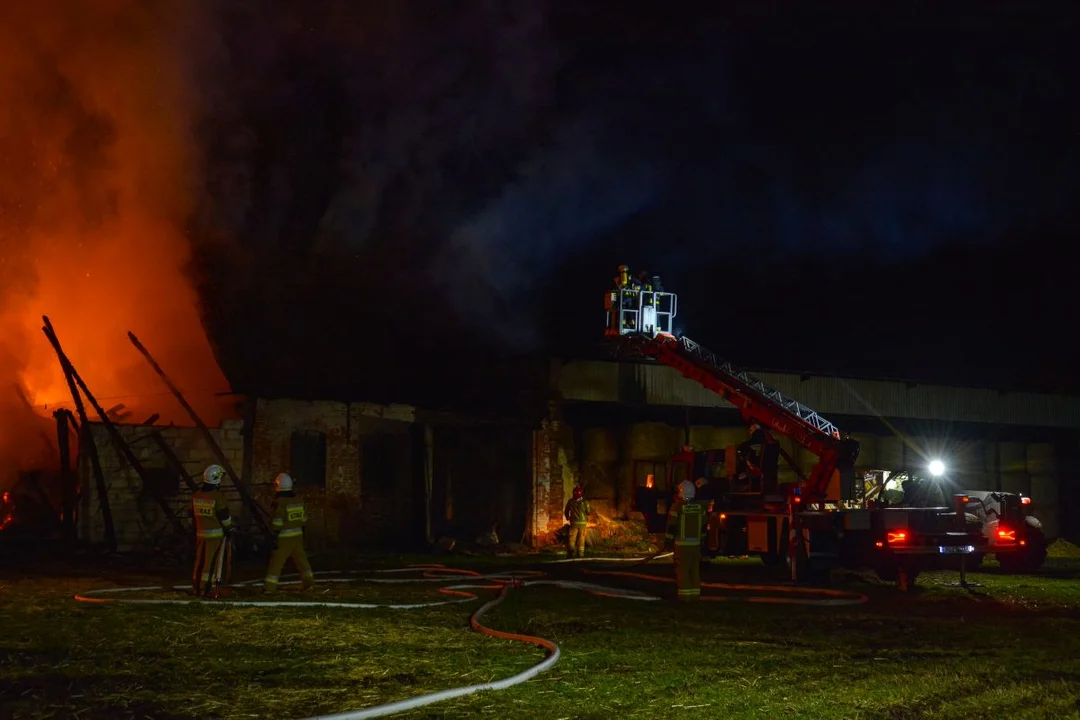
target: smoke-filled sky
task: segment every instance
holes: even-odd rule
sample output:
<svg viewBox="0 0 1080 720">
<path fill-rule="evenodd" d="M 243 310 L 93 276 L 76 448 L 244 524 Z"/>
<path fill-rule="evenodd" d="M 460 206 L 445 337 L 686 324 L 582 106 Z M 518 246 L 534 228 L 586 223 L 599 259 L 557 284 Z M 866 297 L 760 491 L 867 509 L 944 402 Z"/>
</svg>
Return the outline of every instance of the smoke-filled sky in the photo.
<svg viewBox="0 0 1080 720">
<path fill-rule="evenodd" d="M 896 4 L 718 3 L 711 10 L 605 2 L 552 2 L 331 0 L 156 4 L 160 12 L 132 0 L 66 0 L 53 3 L 5 4 L 0 17 L 0 149 L 0 231 L 4 245 L 2 322 L 30 338 L 42 313 L 50 314 L 91 384 L 126 380 L 108 394 L 149 393 L 153 384 L 128 389 L 138 362 L 122 333 L 132 328 L 194 392 L 223 387 L 198 328 L 196 304 L 235 390 L 322 393 L 392 386 L 379 373 L 392 364 L 409 390 L 447 383 L 443 360 L 538 351 L 571 352 L 601 335 L 601 296 L 618 264 L 647 265 L 683 295 L 681 330 L 735 360 L 751 366 L 1011 385 L 1070 385 L 1080 358 L 1040 324 L 1051 314 L 1062 327 L 1079 320 L 1058 250 L 1076 239 L 1079 155 L 1077 15 L 1064 4 Z M 33 353 L 49 358 L 37 337 L 7 342 L 0 363 L 21 378 Z"/>
<path fill-rule="evenodd" d="M 1078 180 L 1076 15 L 1058 3 L 970 4 L 887 10 L 877 4 L 790 5 L 718 4 L 715 10 L 634 9 L 618 3 L 466 2 L 440 8 L 418 1 L 393 3 L 316 2 L 280 13 L 238 11 L 223 24 L 229 60 L 213 75 L 220 95 L 204 131 L 210 158 L 200 235 L 236 240 L 221 251 L 237 269 L 233 277 L 204 278 L 222 304 L 247 307 L 242 320 L 219 321 L 217 335 L 257 331 L 265 340 L 244 340 L 236 358 L 312 354 L 312 348 L 357 343 L 366 354 L 319 362 L 344 374 L 382 345 L 405 348 L 404 335 L 424 335 L 436 349 L 484 341 L 503 349 L 566 348 L 599 334 L 601 294 L 617 263 L 646 264 L 685 294 L 684 330 L 737 360 L 762 366 L 1007 383 L 1024 382 L 1015 361 L 1033 363 L 1037 347 L 1014 348 L 1006 338 L 1023 334 L 1027 303 L 1051 281 L 1026 277 L 1056 271 L 1052 250 L 1075 237 Z M 1009 358 L 998 375 L 967 379 L 972 355 Z M 991 279 L 988 266 L 1018 267 L 997 250 L 1021 242 L 1025 272 Z"/>
</svg>

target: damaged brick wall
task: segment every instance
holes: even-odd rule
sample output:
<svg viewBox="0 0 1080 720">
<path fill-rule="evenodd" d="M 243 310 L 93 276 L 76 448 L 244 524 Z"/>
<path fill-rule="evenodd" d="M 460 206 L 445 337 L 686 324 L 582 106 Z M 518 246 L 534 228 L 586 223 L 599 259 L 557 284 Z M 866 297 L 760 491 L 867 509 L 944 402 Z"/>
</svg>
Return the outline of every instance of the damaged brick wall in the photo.
<svg viewBox="0 0 1080 720">
<path fill-rule="evenodd" d="M 251 467 L 260 502 L 269 507 L 273 495 L 272 480 L 279 472 L 288 471 L 296 475 L 298 495 L 304 498 L 309 508 L 308 545 L 313 551 L 331 547 L 362 547 L 382 538 L 390 530 L 414 522 L 411 483 L 401 481 L 400 474 L 407 478 L 411 470 L 408 436 L 410 424 L 415 420 L 415 409 L 409 406 L 280 399 L 257 401 L 254 415 Z M 311 442 L 325 446 L 325 477 L 305 477 L 298 458 L 292 458 L 295 433 L 313 433 Z M 385 453 L 390 462 L 364 463 L 365 449 L 369 453 Z M 389 465 L 391 477 L 376 468 Z M 362 477 L 365 466 L 376 477 Z"/>
<path fill-rule="evenodd" d="M 556 534 L 565 523 L 563 512 L 566 502 L 571 496 L 573 488 L 579 481 L 580 474 L 573 431 L 563 423 L 545 421 L 540 430 L 533 432 L 532 484 L 531 513 L 529 525 L 530 544 L 535 547 L 552 543 Z"/>
<path fill-rule="evenodd" d="M 176 531 L 167 520 L 154 495 L 115 447 L 105 426 L 94 422 L 91 427 L 103 471 L 119 550 L 147 549 L 163 543 L 190 541 L 190 534 L 176 539 Z M 117 425 L 118 432 L 130 446 L 134 455 L 159 485 L 169 505 L 181 518 L 185 529 L 190 530 L 189 508 L 191 492 L 178 474 L 173 473 L 165 456 L 148 434 L 155 428 L 141 425 Z M 157 429 L 160 435 L 177 456 L 188 476 L 200 476 L 205 467 L 218 461 L 198 428 L 170 426 Z M 78 534 L 80 539 L 92 543 L 105 542 L 105 527 L 97 488 L 88 454 L 80 453 L 78 466 L 81 492 Z M 243 459 L 242 420 L 225 420 L 220 428 L 211 428 L 212 435 L 234 467 L 239 468 Z M 226 493 L 235 514 L 241 513 L 242 507 L 238 493 L 231 483 L 226 483 Z"/>
</svg>

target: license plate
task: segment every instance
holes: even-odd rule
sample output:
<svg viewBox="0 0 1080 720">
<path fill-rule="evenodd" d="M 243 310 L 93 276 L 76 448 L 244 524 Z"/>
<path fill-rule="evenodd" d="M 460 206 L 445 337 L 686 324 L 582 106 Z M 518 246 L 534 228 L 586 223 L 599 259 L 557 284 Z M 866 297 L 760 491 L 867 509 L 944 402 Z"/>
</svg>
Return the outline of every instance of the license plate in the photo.
<svg viewBox="0 0 1080 720">
<path fill-rule="evenodd" d="M 967 545 L 963 546 L 939 546 L 938 548 L 939 554 L 969 554 L 975 552 L 975 547 L 971 545 Z"/>
</svg>

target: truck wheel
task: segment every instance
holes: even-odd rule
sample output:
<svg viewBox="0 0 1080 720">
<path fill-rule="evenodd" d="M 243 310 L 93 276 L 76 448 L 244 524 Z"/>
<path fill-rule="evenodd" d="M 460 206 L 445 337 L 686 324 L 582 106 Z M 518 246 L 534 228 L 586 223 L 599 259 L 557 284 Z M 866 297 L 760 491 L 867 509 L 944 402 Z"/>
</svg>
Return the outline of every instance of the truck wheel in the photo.
<svg viewBox="0 0 1080 720">
<path fill-rule="evenodd" d="M 1044 564 L 1047 554 L 1045 539 L 1041 535 L 1037 537 L 1032 537 L 1025 549 L 1012 553 L 997 555 L 997 559 L 1002 571 L 1007 574 L 1023 574 L 1035 572 Z"/>
</svg>

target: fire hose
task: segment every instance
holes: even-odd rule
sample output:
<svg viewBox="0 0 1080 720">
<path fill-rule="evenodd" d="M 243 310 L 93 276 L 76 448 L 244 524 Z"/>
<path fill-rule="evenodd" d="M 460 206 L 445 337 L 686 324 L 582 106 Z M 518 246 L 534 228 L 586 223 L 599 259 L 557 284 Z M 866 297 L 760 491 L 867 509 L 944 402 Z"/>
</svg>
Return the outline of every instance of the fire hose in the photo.
<svg viewBox="0 0 1080 720">
<path fill-rule="evenodd" d="M 566 558 L 557 560 L 549 561 L 552 564 L 585 562 L 620 563 L 633 563 L 628 567 L 635 567 L 646 564 L 658 559 L 662 559 L 674 555 L 673 551 L 662 549 L 652 554 L 644 557 L 631 558 L 617 557 L 588 557 Z"/>
<path fill-rule="evenodd" d="M 600 596 L 635 600 L 656 601 L 662 598 L 647 593 L 577 581 L 559 580 L 521 579 L 543 575 L 540 571 L 501 572 L 482 575 L 474 571 L 453 569 L 438 565 L 423 565 L 391 570 L 377 571 L 387 573 L 424 571 L 425 577 L 385 579 L 333 576 L 352 575 L 357 573 L 318 572 L 322 582 L 354 582 L 358 580 L 381 583 L 398 583 L 447 582 L 447 578 L 439 573 L 469 576 L 470 583 L 445 585 L 437 589 L 442 594 L 456 596 L 452 600 L 407 604 L 388 604 L 312 601 L 255 601 L 231 600 L 215 603 L 221 605 L 251 607 L 318 607 L 414 609 L 474 601 L 479 598 L 474 590 L 499 589 L 500 594 L 476 610 L 469 618 L 472 629 L 487 636 L 530 644 L 543 649 L 548 653 L 544 660 L 515 675 L 492 682 L 449 689 L 358 710 L 311 717 L 303 720 L 363 720 L 401 713 L 427 705 L 488 690 L 502 690 L 525 682 L 555 665 L 562 654 L 557 644 L 544 638 L 500 631 L 483 625 L 480 620 L 489 611 L 505 600 L 512 588 L 548 585 L 584 591 Z M 81 602 L 168 605 L 203 603 L 208 601 L 195 597 L 181 599 L 115 598 L 102 596 L 122 593 L 160 591 L 162 587 L 145 586 L 89 590 L 75 595 L 74 599 Z M 261 584 L 261 579 L 227 586 L 237 588 Z M 178 585 L 165 589 L 188 590 L 188 585 Z M 300 581 L 286 581 L 282 585 L 298 585 Z M 472 584 L 476 581 L 489 581 L 485 584 Z"/>
<path fill-rule="evenodd" d="M 500 593 L 471 614 L 469 622 L 472 629 L 487 636 L 529 644 L 545 650 L 548 654 L 542 661 L 517 674 L 497 681 L 448 689 L 357 710 L 310 717 L 303 720 L 362 720 L 401 713 L 435 703 L 489 690 L 502 690 L 525 682 L 554 666 L 562 654 L 557 644 L 542 637 L 500 631 L 481 624 L 481 617 L 504 601 L 513 588 L 547 585 L 584 591 L 598 596 L 657 602 L 661 597 L 639 591 L 578 581 L 534 579 L 545 574 L 537 570 L 483 574 L 471 570 L 455 569 L 433 564 L 378 571 L 386 574 L 423 571 L 423 578 L 383 578 L 355 577 L 360 573 L 318 572 L 322 582 L 426 583 L 447 583 L 447 574 L 468 576 L 469 583 L 444 585 L 438 588 L 438 593 L 453 596 L 451 600 L 406 604 L 390 604 L 314 601 L 276 601 L 229 600 L 215 604 L 246 607 L 334 607 L 360 609 L 415 609 L 467 602 L 479 599 L 476 590 L 499 589 Z M 703 583 L 702 587 L 730 590 L 825 596 L 819 597 L 729 596 L 704 596 L 699 599 L 826 606 L 859 604 L 866 601 L 868 596 L 829 589 L 714 583 Z M 164 599 L 111 598 L 105 595 L 164 589 L 154 586 L 97 589 L 75 594 L 74 600 L 91 603 L 120 603 L 158 605 L 177 605 L 208 602 L 202 598 Z M 589 574 L 620 576 L 660 582 L 674 582 L 674 578 L 624 571 L 584 570 Z M 261 579 L 227 585 L 236 588 L 260 585 Z M 607 558 L 595 560 L 647 561 L 651 558 Z M 188 585 L 176 585 L 173 590 L 188 590 Z M 286 581 L 281 585 L 295 585 L 300 581 Z M 472 584 L 479 581 L 488 581 L 484 584 Z"/>
</svg>

